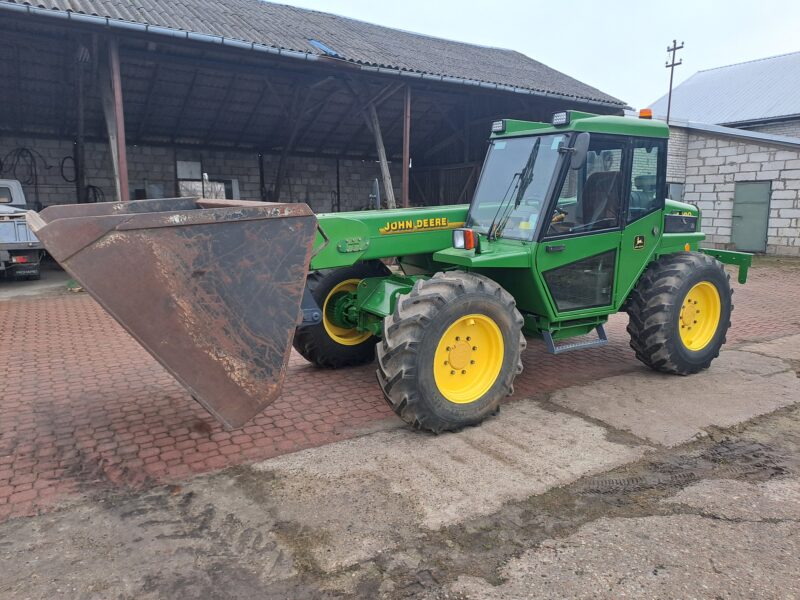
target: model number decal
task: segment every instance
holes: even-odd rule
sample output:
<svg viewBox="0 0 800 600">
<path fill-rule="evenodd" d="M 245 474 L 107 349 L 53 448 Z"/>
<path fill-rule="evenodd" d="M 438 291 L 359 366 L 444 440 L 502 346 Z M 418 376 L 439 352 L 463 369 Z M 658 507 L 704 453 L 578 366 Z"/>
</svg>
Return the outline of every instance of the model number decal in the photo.
<svg viewBox="0 0 800 600">
<path fill-rule="evenodd" d="M 386 226 L 379 228 L 379 233 L 383 235 L 389 234 L 449 229 L 453 229 L 462 226 L 463 222 L 450 222 L 447 217 L 435 217 L 433 218 L 407 219 L 386 222 Z"/>
</svg>

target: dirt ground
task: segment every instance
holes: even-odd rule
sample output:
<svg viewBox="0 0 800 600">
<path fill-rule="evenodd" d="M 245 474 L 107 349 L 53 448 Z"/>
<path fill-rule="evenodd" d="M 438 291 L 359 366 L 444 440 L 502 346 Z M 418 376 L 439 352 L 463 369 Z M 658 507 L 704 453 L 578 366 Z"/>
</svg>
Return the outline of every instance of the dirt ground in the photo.
<svg viewBox="0 0 800 600">
<path fill-rule="evenodd" d="M 377 431 L 351 439 L 142 491 L 99 489 L 48 514 L 0 523 L 0 598 L 458 598 L 462 599 L 591 597 L 800 598 L 800 335 L 793 335 L 766 342 L 743 344 L 725 351 L 709 371 L 687 378 L 662 376 L 643 369 L 507 404 L 496 418 L 461 433 L 431 436 L 399 428 Z"/>
</svg>

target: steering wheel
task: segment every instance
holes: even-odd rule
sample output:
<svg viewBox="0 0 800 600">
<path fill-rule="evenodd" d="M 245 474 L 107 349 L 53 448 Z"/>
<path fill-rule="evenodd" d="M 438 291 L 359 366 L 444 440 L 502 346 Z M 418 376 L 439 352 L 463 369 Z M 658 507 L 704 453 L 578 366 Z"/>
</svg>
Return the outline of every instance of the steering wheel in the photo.
<svg viewBox="0 0 800 600">
<path fill-rule="evenodd" d="M 568 216 L 568 212 L 558 207 L 555 207 L 551 219 L 551 223 L 556 223 L 564 221 L 567 216 Z"/>
</svg>

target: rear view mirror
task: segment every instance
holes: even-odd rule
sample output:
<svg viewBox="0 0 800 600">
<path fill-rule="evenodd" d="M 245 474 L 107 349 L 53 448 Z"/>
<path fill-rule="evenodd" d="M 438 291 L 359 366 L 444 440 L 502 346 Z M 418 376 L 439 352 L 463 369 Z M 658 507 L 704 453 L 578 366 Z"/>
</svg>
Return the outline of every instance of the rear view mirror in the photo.
<svg viewBox="0 0 800 600">
<path fill-rule="evenodd" d="M 572 149 L 570 164 L 570 168 L 573 170 L 577 170 L 583 167 L 586 161 L 587 154 L 590 141 L 590 134 L 587 132 L 581 132 L 576 136 Z"/>
</svg>

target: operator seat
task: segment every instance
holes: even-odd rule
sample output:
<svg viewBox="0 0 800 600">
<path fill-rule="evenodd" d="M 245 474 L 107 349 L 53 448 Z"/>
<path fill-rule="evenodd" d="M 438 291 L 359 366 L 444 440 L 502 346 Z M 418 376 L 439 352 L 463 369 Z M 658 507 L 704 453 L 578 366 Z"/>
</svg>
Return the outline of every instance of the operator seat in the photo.
<svg viewBox="0 0 800 600">
<path fill-rule="evenodd" d="M 601 221 L 611 220 L 617 224 L 620 204 L 620 187 L 619 183 L 620 175 L 618 171 L 594 172 L 587 178 L 583 192 L 583 215 L 585 224 Z"/>
</svg>

